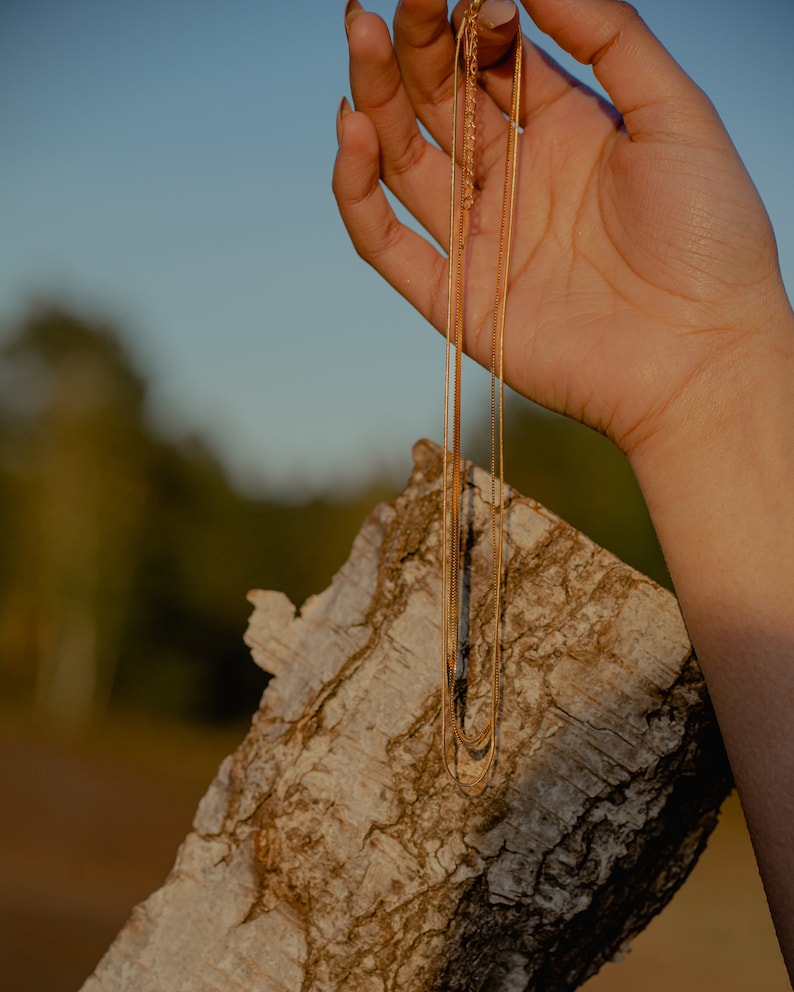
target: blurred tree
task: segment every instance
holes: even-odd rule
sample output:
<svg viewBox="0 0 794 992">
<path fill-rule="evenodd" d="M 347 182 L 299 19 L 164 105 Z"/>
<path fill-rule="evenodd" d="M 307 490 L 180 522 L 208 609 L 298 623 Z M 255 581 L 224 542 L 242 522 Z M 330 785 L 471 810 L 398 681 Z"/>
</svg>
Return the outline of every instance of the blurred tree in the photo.
<svg viewBox="0 0 794 992">
<path fill-rule="evenodd" d="M 346 557 L 364 516 L 380 498 L 393 498 L 393 490 L 375 485 L 341 503 L 319 499 L 292 504 L 241 495 L 203 442 L 194 437 L 179 444 L 158 445 L 152 475 L 152 501 L 147 530 L 142 543 L 139 580 L 141 592 L 135 599 L 135 620 L 119 671 L 119 691 L 127 700 L 216 721 L 249 715 L 264 686 L 262 673 L 252 663 L 242 638 L 250 608 L 244 596 L 251 588 L 281 589 L 299 607 L 308 596 L 324 589 Z"/>
<path fill-rule="evenodd" d="M 218 459 L 201 439 L 166 440 L 146 417 L 144 381 L 113 328 L 52 306 L 36 309 L 9 329 L 0 357 L 0 535 L 4 552 L 0 575 L 0 673 L 7 696 L 33 695 L 37 711 L 49 721 L 76 727 L 103 713 L 110 702 L 186 717 L 219 720 L 251 715 L 266 678 L 251 662 L 242 640 L 249 608 L 244 595 L 253 587 L 283 589 L 297 605 L 326 586 L 345 557 L 363 518 L 378 498 L 394 496 L 393 489 L 376 486 L 342 502 L 317 499 L 292 505 L 244 495 L 236 490 Z"/>
<path fill-rule="evenodd" d="M 14 328 L 1 354 L 8 414 L 6 456 L 15 476 L 16 489 L 13 512 L 4 520 L 13 571 L 5 573 L 5 604 L 0 623 L 2 654 L 33 653 L 36 669 L 35 706 L 42 715 L 67 726 L 79 726 L 106 703 L 112 683 L 135 566 L 137 541 L 143 525 L 147 440 L 143 420 L 144 384 L 115 336 L 105 326 L 88 324 L 55 307 L 38 310 Z"/>
<path fill-rule="evenodd" d="M 645 503 L 627 459 L 611 441 L 576 422 L 548 411 L 508 391 L 506 397 L 505 436 L 506 481 L 524 494 L 543 504 L 598 543 L 662 585 L 671 587 L 669 575 Z M 490 442 L 481 434 L 476 440 L 473 449 L 480 464 L 488 465 Z"/>
</svg>

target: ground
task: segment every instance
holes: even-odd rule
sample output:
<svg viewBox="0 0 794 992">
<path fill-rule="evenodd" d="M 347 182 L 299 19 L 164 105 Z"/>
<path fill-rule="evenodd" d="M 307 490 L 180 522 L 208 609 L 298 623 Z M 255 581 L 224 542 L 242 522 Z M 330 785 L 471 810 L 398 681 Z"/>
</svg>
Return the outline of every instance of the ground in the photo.
<svg viewBox="0 0 794 992">
<path fill-rule="evenodd" d="M 195 808 L 223 757 L 236 747 L 246 728 L 217 732 L 118 717 L 92 736 L 75 739 L 43 734 L 15 715 L 4 714 L 0 726 L 0 962 L 3 988 L 17 992 L 76 992 L 135 905 L 161 884 L 172 865 L 178 844 L 189 829 Z M 609 965 L 585 986 L 586 992 L 704 992 L 787 992 L 790 988 L 776 944 L 738 801 L 731 797 L 705 855 L 679 894 L 619 963 Z"/>
</svg>

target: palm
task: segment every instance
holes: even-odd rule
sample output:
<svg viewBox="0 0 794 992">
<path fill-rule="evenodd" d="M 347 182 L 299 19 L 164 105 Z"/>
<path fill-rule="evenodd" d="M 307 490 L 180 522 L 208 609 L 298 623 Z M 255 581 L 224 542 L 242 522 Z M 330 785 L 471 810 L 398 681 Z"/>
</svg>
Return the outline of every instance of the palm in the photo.
<svg viewBox="0 0 794 992">
<path fill-rule="evenodd" d="M 720 328 L 737 325 L 736 311 L 776 269 L 773 240 L 753 188 L 707 99 L 687 80 L 676 100 L 674 132 L 670 112 L 661 102 L 635 103 L 623 126 L 614 109 L 531 51 L 519 162 L 519 179 L 505 345 L 506 380 L 523 394 L 611 434 L 625 448 L 714 353 L 715 336 L 732 345 Z M 368 40 L 374 55 L 368 63 L 362 30 L 360 63 L 351 62 L 354 96 L 375 127 L 380 175 L 439 244 L 445 245 L 450 108 L 419 58 L 397 38 L 400 71 L 385 58 L 384 37 L 372 23 Z M 482 363 L 490 362 L 490 324 L 503 183 L 503 142 L 495 139 L 481 148 L 475 221 L 466 304 L 465 350 Z M 403 231 L 397 238 L 392 227 L 391 248 L 368 254 L 373 264 L 441 330 L 446 325 L 446 261 L 442 255 Z M 499 69 L 487 74 L 477 111 L 484 114 L 484 134 L 504 132 L 505 78 Z M 421 120 L 441 149 L 417 139 L 416 118 Z"/>
<path fill-rule="evenodd" d="M 616 124 L 613 111 L 591 94 L 575 88 L 535 118 L 522 134 L 518 201 L 505 356 L 508 379 L 515 388 L 545 404 L 622 437 L 648 416 L 647 406 L 660 403 L 692 373 L 712 345 L 700 336 L 701 330 L 733 323 L 718 316 L 726 298 L 726 281 L 732 284 L 732 300 L 739 285 L 760 275 L 742 248 L 751 240 L 758 244 L 758 230 L 747 230 L 747 219 L 755 208 L 754 195 L 737 160 L 735 170 L 726 176 L 723 150 L 711 154 L 697 147 L 631 140 Z M 494 263 L 502 181 L 498 168 L 483 180 L 482 226 L 491 236 L 474 242 L 472 270 L 487 273 Z M 468 346 L 475 358 L 485 361 L 489 338 L 476 330 L 487 325 L 491 307 L 490 280 L 485 276 L 471 305 L 472 325 Z M 670 368 L 671 345 L 684 334 L 692 345 Z M 726 249 L 734 251 L 734 275 L 726 280 Z M 719 247 L 720 271 L 707 264 Z"/>
</svg>

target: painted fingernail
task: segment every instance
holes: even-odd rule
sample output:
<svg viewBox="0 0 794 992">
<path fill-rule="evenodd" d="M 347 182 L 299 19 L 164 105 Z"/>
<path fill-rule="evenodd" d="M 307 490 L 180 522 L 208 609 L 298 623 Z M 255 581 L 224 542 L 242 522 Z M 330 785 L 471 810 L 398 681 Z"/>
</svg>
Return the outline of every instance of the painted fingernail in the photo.
<svg viewBox="0 0 794 992">
<path fill-rule="evenodd" d="M 339 143 L 341 139 L 341 121 L 352 112 L 352 107 L 347 98 L 348 97 L 343 97 L 339 105 L 336 118 L 336 128 L 337 142 Z"/>
<path fill-rule="evenodd" d="M 350 26 L 356 17 L 365 12 L 363 7 L 359 0 L 348 0 L 345 9 L 344 16 L 346 33 L 349 35 Z"/>
</svg>

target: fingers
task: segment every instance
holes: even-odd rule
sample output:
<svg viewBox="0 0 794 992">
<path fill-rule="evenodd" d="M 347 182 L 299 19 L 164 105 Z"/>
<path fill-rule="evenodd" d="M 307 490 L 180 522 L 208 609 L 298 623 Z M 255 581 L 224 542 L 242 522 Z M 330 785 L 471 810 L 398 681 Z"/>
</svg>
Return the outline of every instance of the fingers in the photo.
<svg viewBox="0 0 794 992">
<path fill-rule="evenodd" d="M 483 0 L 477 17 L 478 59 L 480 74 L 480 84 L 502 114 L 508 114 L 511 106 L 514 79 L 512 55 L 519 35 L 520 23 L 519 9 L 514 0 Z M 454 32 L 459 30 L 464 15 L 472 0 L 459 0 L 453 11 L 451 19 Z M 504 130 L 497 127 L 494 134 L 497 140 L 504 140 Z M 524 86 L 522 101 L 534 89 Z M 491 112 L 491 123 L 497 123 L 497 116 Z M 525 56 L 531 47 L 524 43 L 523 48 Z"/>
<path fill-rule="evenodd" d="M 455 39 L 447 17 L 446 0 L 400 0 L 394 20 L 394 46 L 407 97 L 415 112 L 435 140 L 447 154 L 451 153 L 450 123 L 452 112 Z M 503 109 L 488 97 L 478 102 L 478 182 L 496 165 L 503 161 L 506 126 L 503 111 L 509 104 L 509 100 Z M 509 22 L 503 22 L 501 26 L 494 28 L 492 54 L 505 53 L 504 34 Z M 485 0 L 500 9 L 505 0 Z"/>
<path fill-rule="evenodd" d="M 414 110 L 406 93 L 387 27 L 378 16 L 360 14 L 348 27 L 351 89 L 356 109 L 364 112 L 374 125 L 378 136 L 382 179 L 403 204 L 407 205 L 422 226 L 442 245 L 448 240 L 448 202 L 450 183 L 450 164 L 447 155 L 426 140 L 419 128 Z"/>
<path fill-rule="evenodd" d="M 688 129 L 702 139 L 704 108 L 717 124 L 716 115 L 707 99 L 644 23 L 634 8 L 621 0 L 521 0 L 524 6 L 538 27 L 578 61 L 593 66 L 594 72 L 623 118 L 630 137 L 662 137 L 679 136 Z"/>
<path fill-rule="evenodd" d="M 344 100 L 337 123 L 339 147 L 334 169 L 333 188 L 341 216 L 356 250 L 370 264 L 429 321 L 441 330 L 445 327 L 447 292 L 447 261 L 429 242 L 399 221 L 389 203 L 380 182 L 380 150 L 377 131 L 371 120 L 364 113 L 352 113 Z"/>
<path fill-rule="evenodd" d="M 451 119 L 452 81 L 455 41 L 447 20 L 445 0 L 400 0 L 394 23 L 394 45 L 406 92 L 418 117 L 441 147 L 450 151 L 449 123 Z M 510 110 L 512 83 L 512 60 L 503 58 L 512 48 L 518 23 L 517 9 L 510 0 L 484 0 L 478 22 L 480 33 L 488 39 L 488 69 L 480 74 L 481 85 L 488 97 L 478 103 L 480 146 L 478 152 L 478 183 L 492 167 L 502 168 L 506 135 L 505 114 Z M 544 53 L 524 39 L 524 50 L 520 124 L 525 126 L 531 115 L 580 85 Z M 460 0 L 452 15 L 457 24 L 470 0 Z M 496 25 L 490 30 L 486 22 L 490 19 Z M 511 10 L 517 11 L 508 19 L 504 19 Z"/>
<path fill-rule="evenodd" d="M 519 24 L 519 9 L 513 0 L 483 0 L 479 11 L 477 23 L 478 29 L 479 62 L 481 70 L 496 66 L 507 57 L 513 46 Z M 471 0 L 460 0 L 453 10 L 451 21 L 455 32 L 459 29 L 464 14 L 471 4 Z"/>
</svg>

